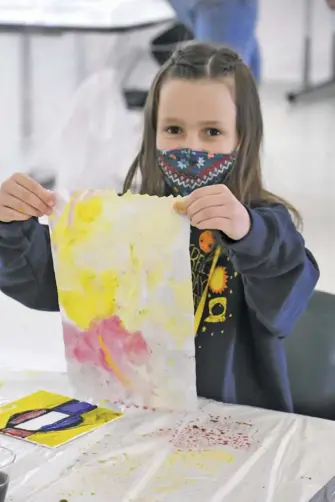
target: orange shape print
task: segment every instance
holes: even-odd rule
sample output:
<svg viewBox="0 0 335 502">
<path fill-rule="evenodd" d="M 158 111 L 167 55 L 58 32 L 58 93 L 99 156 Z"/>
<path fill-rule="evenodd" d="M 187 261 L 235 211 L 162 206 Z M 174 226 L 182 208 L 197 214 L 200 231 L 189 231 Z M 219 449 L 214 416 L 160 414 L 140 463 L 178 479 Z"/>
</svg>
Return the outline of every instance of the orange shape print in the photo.
<svg viewBox="0 0 335 502">
<path fill-rule="evenodd" d="M 202 232 L 199 238 L 199 246 L 202 251 L 207 254 L 211 252 L 212 251 L 215 244 L 215 239 L 213 235 L 213 232 L 209 230 L 205 230 L 207 231 Z"/>
<path fill-rule="evenodd" d="M 219 267 L 216 267 L 209 281 L 209 287 L 212 292 L 216 294 L 221 294 L 226 288 L 227 290 L 228 280 L 228 274 L 226 268 L 221 266 L 217 266 Z"/>
</svg>

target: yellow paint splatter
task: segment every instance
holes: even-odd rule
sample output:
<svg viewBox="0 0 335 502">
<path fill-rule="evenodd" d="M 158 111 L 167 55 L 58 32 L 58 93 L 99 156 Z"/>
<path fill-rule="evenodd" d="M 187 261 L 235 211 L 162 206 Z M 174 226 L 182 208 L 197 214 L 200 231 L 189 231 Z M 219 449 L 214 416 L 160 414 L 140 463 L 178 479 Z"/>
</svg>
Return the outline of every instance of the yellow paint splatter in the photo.
<svg viewBox="0 0 335 502">
<path fill-rule="evenodd" d="M 101 336 L 98 336 L 98 340 L 100 345 L 101 346 L 104 353 L 106 363 L 107 363 L 110 368 L 111 368 L 115 375 L 122 384 L 126 386 L 129 386 L 129 381 L 123 374 L 117 365 L 114 361 L 109 350 Z"/>
<path fill-rule="evenodd" d="M 199 480 L 199 476 L 207 475 L 217 476 L 224 464 L 233 462 L 233 455 L 222 449 L 213 450 L 193 451 L 185 451 L 177 450 L 169 455 L 166 459 L 161 469 L 156 477 L 156 485 L 154 489 L 155 493 L 166 493 L 170 494 L 182 488 L 186 483 L 191 484 L 196 484 Z M 187 477 L 189 472 L 193 470 L 193 476 Z"/>
<path fill-rule="evenodd" d="M 159 268 L 155 267 L 157 268 L 152 268 L 147 271 L 147 280 L 148 286 L 151 291 L 156 289 L 158 285 L 162 282 L 164 273 L 162 268 Z"/>
<path fill-rule="evenodd" d="M 59 289 L 58 293 L 60 303 L 68 318 L 74 322 L 80 329 L 88 329 L 92 321 L 110 317 L 114 314 L 116 309 L 115 296 L 119 283 L 118 275 L 112 270 L 107 270 L 100 273 L 94 273 L 89 270 L 85 270 L 77 269 L 76 274 L 79 285 L 78 289 L 72 290 L 67 290 Z"/>
</svg>

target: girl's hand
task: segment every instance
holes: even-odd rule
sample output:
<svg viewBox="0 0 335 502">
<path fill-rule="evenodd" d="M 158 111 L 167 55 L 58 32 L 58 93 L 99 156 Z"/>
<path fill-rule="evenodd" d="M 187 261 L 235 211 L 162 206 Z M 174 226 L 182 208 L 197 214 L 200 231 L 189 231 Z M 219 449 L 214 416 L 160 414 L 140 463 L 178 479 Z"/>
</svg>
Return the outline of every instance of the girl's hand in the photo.
<svg viewBox="0 0 335 502">
<path fill-rule="evenodd" d="M 46 215 L 50 215 L 55 202 L 53 194 L 44 188 L 38 183 L 24 174 L 17 173 L 13 175 L 0 186 L 0 222 L 24 221 L 34 217 L 40 217 Z"/>
<path fill-rule="evenodd" d="M 191 225 L 200 229 L 213 230 L 217 230 L 222 232 L 230 238 L 237 241 L 246 236 L 249 232 L 251 223 L 249 214 L 246 208 L 242 205 L 225 185 L 215 185 L 201 188 L 196 190 L 190 195 L 182 199 L 177 200 L 175 206 L 177 211 L 186 213 L 190 219 Z"/>
</svg>

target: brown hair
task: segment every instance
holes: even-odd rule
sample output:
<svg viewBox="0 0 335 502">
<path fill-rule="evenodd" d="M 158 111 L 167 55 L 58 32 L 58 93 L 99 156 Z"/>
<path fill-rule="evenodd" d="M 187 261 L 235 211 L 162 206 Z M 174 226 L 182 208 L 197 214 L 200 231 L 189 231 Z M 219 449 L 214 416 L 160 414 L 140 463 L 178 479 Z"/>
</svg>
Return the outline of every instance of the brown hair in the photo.
<svg viewBox="0 0 335 502">
<path fill-rule="evenodd" d="M 228 48 L 201 43 L 190 43 L 176 51 L 172 56 L 162 67 L 155 78 L 148 95 L 144 113 L 144 129 L 143 138 L 140 150 L 129 170 L 124 183 L 124 192 L 130 190 L 138 170 L 141 175 L 140 193 L 145 194 L 163 196 L 165 192 L 163 174 L 157 165 L 156 152 L 156 138 L 157 118 L 160 90 L 167 79 L 175 78 L 191 80 L 229 78 L 233 83 L 233 89 L 237 111 L 237 133 L 239 140 L 239 148 L 236 163 L 226 184 L 240 202 L 248 205 L 278 203 L 285 205 L 291 213 L 298 227 L 303 223 L 298 211 L 286 201 L 265 189 L 263 185 L 260 162 L 260 153 L 263 136 L 263 123 L 259 96 L 256 84 L 250 71 L 235 52 Z"/>
</svg>

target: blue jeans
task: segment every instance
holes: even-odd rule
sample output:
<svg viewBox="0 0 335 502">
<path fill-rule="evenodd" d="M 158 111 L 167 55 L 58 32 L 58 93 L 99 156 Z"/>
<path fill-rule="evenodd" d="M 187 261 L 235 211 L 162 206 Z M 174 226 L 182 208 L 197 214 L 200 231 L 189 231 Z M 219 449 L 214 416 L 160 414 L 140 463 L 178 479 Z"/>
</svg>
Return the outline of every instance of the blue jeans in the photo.
<svg viewBox="0 0 335 502">
<path fill-rule="evenodd" d="M 227 45 L 238 53 L 246 64 L 250 67 L 256 80 L 259 81 L 261 72 L 261 61 L 259 47 L 256 35 L 256 30 L 258 18 L 258 0 L 168 0 L 176 12 L 179 20 L 191 30 L 197 40 Z"/>
</svg>

